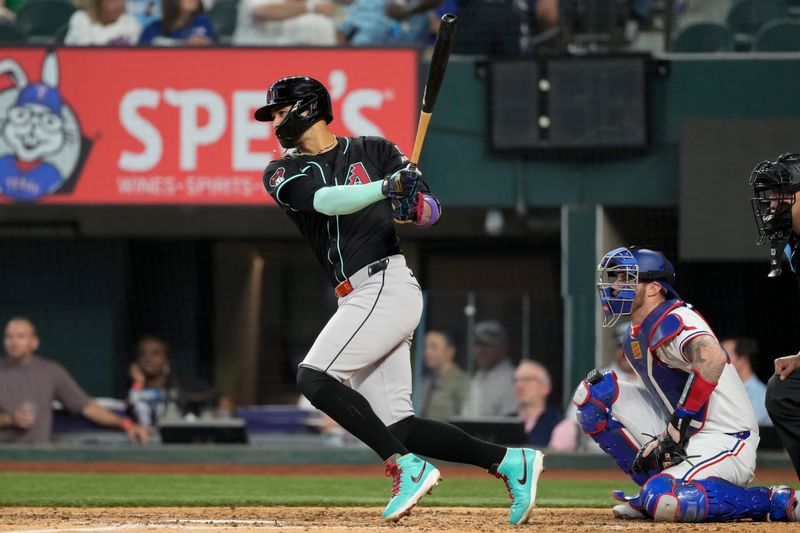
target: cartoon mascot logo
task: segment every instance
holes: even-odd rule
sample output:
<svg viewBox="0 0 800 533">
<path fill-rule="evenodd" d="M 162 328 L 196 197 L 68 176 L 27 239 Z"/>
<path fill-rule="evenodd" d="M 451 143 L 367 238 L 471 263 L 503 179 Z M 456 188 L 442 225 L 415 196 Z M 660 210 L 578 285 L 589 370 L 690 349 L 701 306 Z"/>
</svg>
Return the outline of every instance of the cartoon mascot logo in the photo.
<svg viewBox="0 0 800 533">
<path fill-rule="evenodd" d="M 58 88 L 59 78 L 58 64 L 55 53 L 49 53 L 43 60 L 40 83 L 29 83 L 25 73 L 17 62 L 11 59 L 0 60 L 0 76 L 11 75 L 15 86 L 0 92 L 0 194 L 15 201 L 33 202 L 55 193 L 60 194 L 72 192 L 91 146 L 91 141 L 82 136 L 76 115 L 64 100 Z"/>
</svg>

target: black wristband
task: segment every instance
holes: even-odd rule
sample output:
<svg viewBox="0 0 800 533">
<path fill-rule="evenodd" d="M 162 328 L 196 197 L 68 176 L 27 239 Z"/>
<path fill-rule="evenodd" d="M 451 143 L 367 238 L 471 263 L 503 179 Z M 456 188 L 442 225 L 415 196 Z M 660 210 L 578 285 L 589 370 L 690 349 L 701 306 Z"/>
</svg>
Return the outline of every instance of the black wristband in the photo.
<svg viewBox="0 0 800 533">
<path fill-rule="evenodd" d="M 683 445 L 688 439 L 688 434 L 693 417 L 689 416 L 681 417 L 677 408 L 673 413 L 670 423 L 672 426 L 678 430 L 680 437 L 679 444 Z"/>
</svg>

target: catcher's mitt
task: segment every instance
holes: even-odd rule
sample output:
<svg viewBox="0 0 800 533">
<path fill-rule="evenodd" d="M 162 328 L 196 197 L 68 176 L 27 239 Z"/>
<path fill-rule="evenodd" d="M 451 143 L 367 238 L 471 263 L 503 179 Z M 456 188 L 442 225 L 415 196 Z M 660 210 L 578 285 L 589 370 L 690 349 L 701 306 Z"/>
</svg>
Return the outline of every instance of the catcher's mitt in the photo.
<svg viewBox="0 0 800 533">
<path fill-rule="evenodd" d="M 685 443 L 676 442 L 670 435 L 668 430 L 662 434 L 654 437 L 639 450 L 632 464 L 632 470 L 637 473 L 648 474 L 652 472 L 658 472 L 681 463 L 687 458 L 686 454 Z M 653 448 L 654 442 L 658 444 Z"/>
</svg>

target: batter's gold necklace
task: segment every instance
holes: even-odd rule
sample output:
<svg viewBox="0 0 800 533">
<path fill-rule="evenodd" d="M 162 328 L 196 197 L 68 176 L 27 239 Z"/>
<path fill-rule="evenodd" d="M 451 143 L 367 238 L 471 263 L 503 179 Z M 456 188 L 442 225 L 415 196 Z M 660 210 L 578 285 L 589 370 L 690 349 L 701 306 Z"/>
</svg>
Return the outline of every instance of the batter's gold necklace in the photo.
<svg viewBox="0 0 800 533">
<path fill-rule="evenodd" d="M 315 153 L 309 153 L 298 150 L 299 154 L 300 155 L 304 155 L 315 156 L 325 152 L 333 148 L 338 142 L 338 138 L 336 137 L 335 136 L 333 142 L 326 146 L 321 149 Z"/>
</svg>

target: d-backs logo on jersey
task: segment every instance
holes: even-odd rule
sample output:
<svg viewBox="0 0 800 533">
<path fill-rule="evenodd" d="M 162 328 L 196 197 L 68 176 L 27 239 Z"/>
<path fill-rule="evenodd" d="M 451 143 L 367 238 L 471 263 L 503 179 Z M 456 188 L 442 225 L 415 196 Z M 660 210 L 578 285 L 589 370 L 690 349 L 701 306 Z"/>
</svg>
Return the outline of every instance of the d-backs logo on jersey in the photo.
<svg viewBox="0 0 800 533">
<path fill-rule="evenodd" d="M 344 184 L 346 185 L 365 184 L 372 182 L 362 162 L 357 162 L 350 165 Z"/>
<path fill-rule="evenodd" d="M 279 167 L 269 179 L 269 187 L 274 188 L 281 183 L 284 179 L 285 170 L 284 167 Z"/>
</svg>

